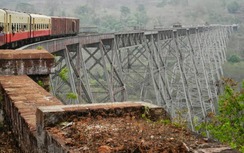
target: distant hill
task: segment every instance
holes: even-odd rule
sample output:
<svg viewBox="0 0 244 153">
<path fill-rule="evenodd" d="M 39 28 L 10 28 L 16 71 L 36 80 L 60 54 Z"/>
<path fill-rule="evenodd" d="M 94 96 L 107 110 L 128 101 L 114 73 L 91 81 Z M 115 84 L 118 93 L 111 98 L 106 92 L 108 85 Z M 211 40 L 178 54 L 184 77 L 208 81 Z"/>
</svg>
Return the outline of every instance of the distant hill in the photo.
<svg viewBox="0 0 244 153">
<path fill-rule="evenodd" d="M 244 12 L 243 7 L 238 12 L 238 16 L 229 13 L 227 8 L 228 4 L 234 1 L 243 6 L 244 0 L 176 0 L 68 0 L 57 0 L 53 1 L 47 0 L 0 0 L 2 8 L 6 8 L 14 10 L 39 13 L 48 15 L 63 16 L 75 16 L 81 18 L 83 22 L 81 25 L 86 26 L 86 25 L 99 26 L 104 23 L 101 23 L 104 18 L 113 17 L 109 20 L 120 20 L 121 14 L 120 8 L 123 6 L 128 7 L 130 11 L 131 25 L 135 25 L 134 18 L 142 18 L 146 16 L 147 19 L 144 26 L 146 27 L 161 26 L 169 26 L 174 23 L 179 22 L 185 25 L 194 25 L 207 23 L 229 23 L 242 22 Z M 138 17 L 138 6 L 141 5 L 145 8 L 146 14 Z M 77 12 L 84 11 L 80 9 L 89 9 L 86 13 L 86 18 Z M 114 21 L 115 25 L 118 21 Z M 237 20 L 239 16 L 241 19 Z M 114 26 L 109 23 L 109 25 Z"/>
</svg>

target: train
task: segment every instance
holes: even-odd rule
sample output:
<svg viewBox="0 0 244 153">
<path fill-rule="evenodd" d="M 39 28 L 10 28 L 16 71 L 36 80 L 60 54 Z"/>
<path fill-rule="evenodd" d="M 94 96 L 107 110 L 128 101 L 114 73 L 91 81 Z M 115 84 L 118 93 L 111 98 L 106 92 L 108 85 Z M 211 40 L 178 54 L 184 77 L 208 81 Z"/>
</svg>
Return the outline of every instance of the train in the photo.
<svg viewBox="0 0 244 153">
<path fill-rule="evenodd" d="M 22 46 L 26 44 L 33 43 L 39 41 L 55 38 L 69 36 L 73 36 L 79 34 L 79 25 L 80 19 L 73 17 L 66 17 L 50 16 L 38 14 L 21 12 L 4 9 L 0 9 L 0 48 L 3 49 L 12 48 L 16 48 Z"/>
</svg>

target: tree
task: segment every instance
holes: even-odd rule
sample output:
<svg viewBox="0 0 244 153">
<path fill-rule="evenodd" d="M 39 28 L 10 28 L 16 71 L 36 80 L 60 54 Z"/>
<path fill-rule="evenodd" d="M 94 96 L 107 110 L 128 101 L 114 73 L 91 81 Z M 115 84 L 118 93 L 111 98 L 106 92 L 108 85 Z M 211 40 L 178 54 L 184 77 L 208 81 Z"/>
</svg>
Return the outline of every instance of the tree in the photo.
<svg viewBox="0 0 244 153">
<path fill-rule="evenodd" d="M 48 10 L 48 15 L 52 16 L 57 15 L 60 7 L 60 5 L 59 1 L 52 1 L 46 0 L 46 7 Z"/>
<path fill-rule="evenodd" d="M 32 5 L 28 3 L 19 3 L 16 5 L 16 9 L 17 11 L 26 12 L 31 12 L 31 13 L 35 12 L 35 7 Z"/>
<path fill-rule="evenodd" d="M 75 10 L 75 15 L 76 13 L 79 18 L 80 18 L 80 22 L 82 26 L 90 26 L 94 24 L 94 19 L 95 21 L 94 17 L 95 17 L 93 10 L 92 12 L 92 8 L 91 8 L 87 5 L 81 5 L 83 6 L 78 6 Z"/>
<path fill-rule="evenodd" d="M 207 123 L 202 125 L 202 127 L 205 127 L 209 132 L 212 137 L 220 141 L 226 143 L 230 143 L 231 147 L 236 148 L 243 152 L 244 152 L 244 119 L 244 81 L 243 81 L 241 90 L 239 92 L 237 89 L 237 83 L 231 79 L 224 79 L 225 84 L 225 88 L 224 92 L 221 96 L 220 95 L 218 112 L 215 116 L 214 114 L 210 115 L 210 119 Z"/>
<path fill-rule="evenodd" d="M 125 6 L 121 6 L 120 9 L 121 17 L 126 18 L 130 15 L 131 12 L 129 8 Z"/>
<path fill-rule="evenodd" d="M 167 5 L 168 4 L 168 0 L 162 0 L 161 2 L 157 4 L 157 7 L 163 7 Z"/>
<path fill-rule="evenodd" d="M 79 6 L 75 9 L 75 13 L 79 15 L 88 15 L 91 11 L 91 9 L 87 6 L 89 5 L 82 5 L 84 6 Z"/>
<path fill-rule="evenodd" d="M 174 5 L 178 5 L 180 2 L 180 0 L 170 0 L 169 3 L 170 4 Z"/>
<path fill-rule="evenodd" d="M 122 27 L 124 30 L 127 25 L 128 27 L 129 20 L 130 18 L 130 14 L 131 12 L 129 8 L 125 6 L 121 6 L 120 9 L 120 22 L 122 26 Z"/>
<path fill-rule="evenodd" d="M 228 61 L 231 63 L 239 63 L 241 60 L 239 56 L 237 55 L 232 55 L 229 59 L 228 57 Z"/>
<path fill-rule="evenodd" d="M 141 5 L 138 5 L 136 14 L 135 15 L 137 22 L 137 24 L 140 28 L 146 26 L 146 25 L 148 21 L 147 11 L 146 10 L 144 5 L 143 4 L 139 4 Z"/>
<path fill-rule="evenodd" d="M 227 0 L 220 0 L 222 7 L 226 8 L 227 2 Z"/>
<path fill-rule="evenodd" d="M 240 6 L 236 1 L 234 1 L 230 3 L 227 5 L 228 12 L 234 14 L 239 10 Z"/>
<path fill-rule="evenodd" d="M 113 16 L 109 15 L 110 16 L 105 16 L 101 18 L 100 27 L 99 26 L 99 31 L 104 32 L 114 32 L 122 30 L 120 29 L 122 28 L 119 20 Z"/>
</svg>

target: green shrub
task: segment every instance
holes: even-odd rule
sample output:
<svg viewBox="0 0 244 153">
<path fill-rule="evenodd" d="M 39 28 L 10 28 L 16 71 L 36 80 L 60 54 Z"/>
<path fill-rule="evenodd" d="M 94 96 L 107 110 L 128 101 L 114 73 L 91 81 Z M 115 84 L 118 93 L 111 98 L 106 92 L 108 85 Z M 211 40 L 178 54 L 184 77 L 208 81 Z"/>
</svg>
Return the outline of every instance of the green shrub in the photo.
<svg viewBox="0 0 244 153">
<path fill-rule="evenodd" d="M 68 68 L 64 67 L 66 68 L 64 68 L 60 71 L 59 76 L 63 81 L 67 81 L 68 77 Z"/>
<path fill-rule="evenodd" d="M 36 49 L 38 50 L 42 50 L 45 49 L 41 46 L 37 46 Z"/>
<path fill-rule="evenodd" d="M 37 82 L 39 86 L 44 87 L 44 83 L 40 80 L 37 81 L 39 82 Z"/>
<path fill-rule="evenodd" d="M 238 55 L 230 55 L 232 56 L 228 58 L 228 61 L 231 63 L 238 63 L 242 60 L 241 59 Z"/>
<path fill-rule="evenodd" d="M 240 6 L 236 1 L 234 1 L 230 3 L 227 5 L 227 8 L 229 13 L 233 13 L 233 14 L 237 12 L 239 10 Z"/>
<path fill-rule="evenodd" d="M 244 80 L 242 87 L 240 91 L 237 90 L 237 83 L 231 79 L 224 79 L 226 85 L 225 88 L 223 95 L 220 96 L 219 101 L 219 107 L 218 114 L 212 114 L 209 121 L 201 125 L 202 128 L 206 128 L 209 132 L 212 137 L 222 142 L 227 143 L 233 148 L 236 148 L 243 152 L 244 150 L 244 117 Z"/>
<path fill-rule="evenodd" d="M 67 95 L 66 93 L 66 98 L 69 99 L 77 99 L 78 98 L 77 94 L 73 93 L 68 93 Z"/>
</svg>

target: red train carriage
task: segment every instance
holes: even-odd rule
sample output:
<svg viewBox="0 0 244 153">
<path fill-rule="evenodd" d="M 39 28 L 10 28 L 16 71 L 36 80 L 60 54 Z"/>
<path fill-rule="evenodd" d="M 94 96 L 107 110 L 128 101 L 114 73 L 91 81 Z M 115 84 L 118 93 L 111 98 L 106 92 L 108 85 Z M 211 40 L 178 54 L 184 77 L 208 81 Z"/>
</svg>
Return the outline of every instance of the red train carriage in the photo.
<svg viewBox="0 0 244 153">
<path fill-rule="evenodd" d="M 75 35 L 79 33 L 79 19 L 75 18 L 68 17 L 64 18 L 66 19 L 66 34 L 69 35 Z"/>
<path fill-rule="evenodd" d="M 79 19 L 75 18 L 61 17 L 51 17 L 52 28 L 51 29 L 51 36 L 56 37 L 60 36 L 75 35 L 79 33 Z"/>
<path fill-rule="evenodd" d="M 30 14 L 31 18 L 31 38 L 34 38 L 34 41 L 37 41 L 42 39 L 42 38 L 44 39 L 50 36 L 51 32 L 51 17 L 46 16 L 44 15 L 34 14 Z"/>
<path fill-rule="evenodd" d="M 51 24 L 52 22 L 51 29 L 51 36 L 54 37 L 64 36 L 66 35 L 66 31 L 65 26 L 66 28 L 66 23 L 65 18 L 59 17 L 51 17 Z"/>
<path fill-rule="evenodd" d="M 8 10 L 4 10 L 6 11 L 6 25 L 5 27 L 6 31 L 5 35 L 6 39 L 5 39 L 7 44 L 10 44 L 11 42 L 11 47 L 15 47 L 19 45 L 20 44 L 25 43 L 30 37 L 30 15 L 29 15 L 25 13 L 17 12 Z"/>
</svg>

